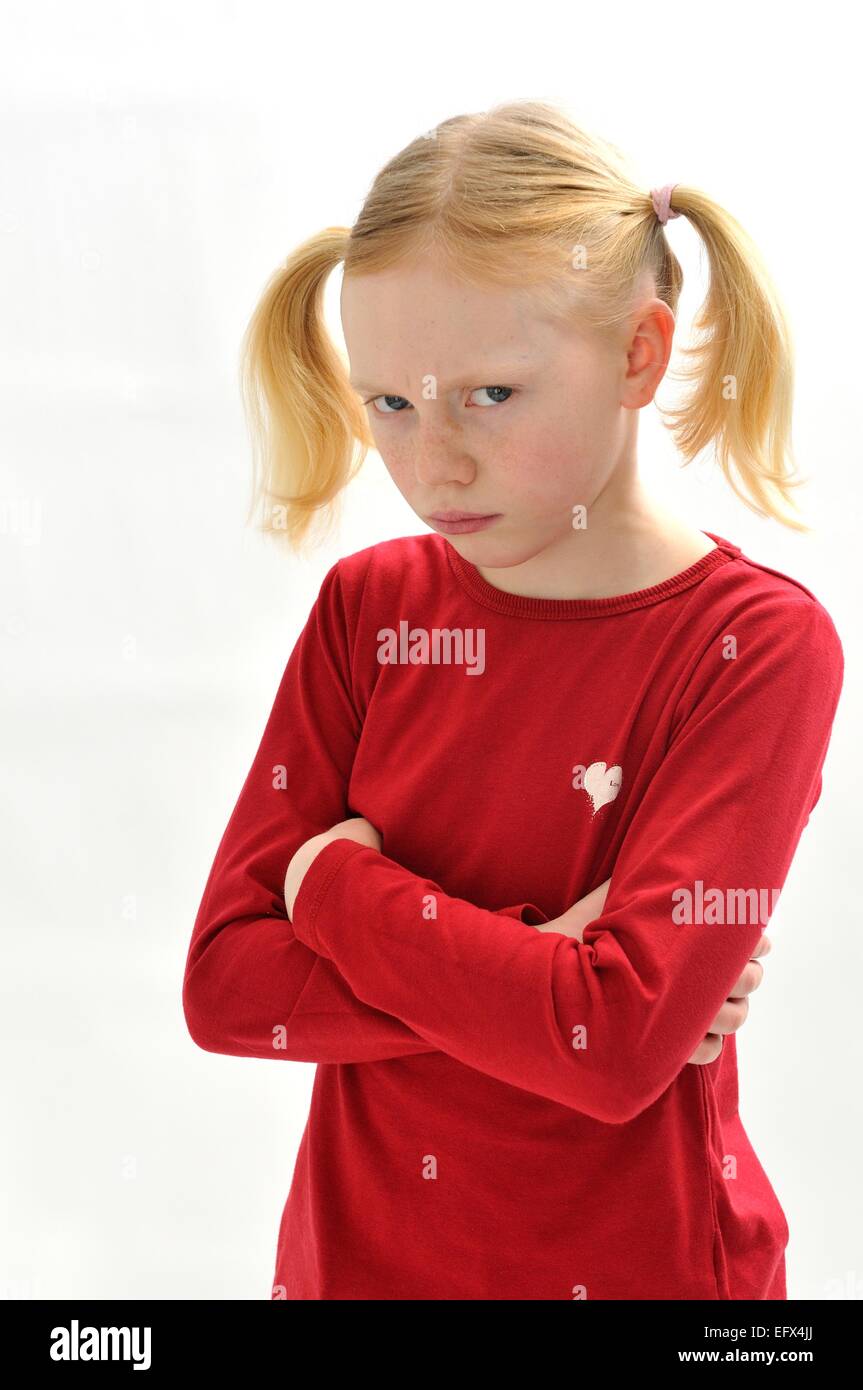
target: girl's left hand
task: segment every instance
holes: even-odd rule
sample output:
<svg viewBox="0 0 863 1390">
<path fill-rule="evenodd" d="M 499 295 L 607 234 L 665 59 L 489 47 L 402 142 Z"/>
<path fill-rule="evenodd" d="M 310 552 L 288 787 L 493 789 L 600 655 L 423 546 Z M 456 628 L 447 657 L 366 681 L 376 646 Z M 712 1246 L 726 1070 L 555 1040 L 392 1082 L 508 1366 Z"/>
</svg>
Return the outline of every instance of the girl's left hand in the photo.
<svg viewBox="0 0 863 1390">
<path fill-rule="evenodd" d="M 333 840 L 346 838 L 381 852 L 382 837 L 372 824 L 363 817 L 352 817 L 333 826 L 327 831 L 317 835 L 304 842 L 294 854 L 288 866 L 284 884 L 284 895 L 288 918 L 292 919 L 294 904 L 304 877 L 314 860 L 324 847 Z"/>
<path fill-rule="evenodd" d="M 761 984 L 764 971 L 758 957 L 768 954 L 772 944 L 767 935 L 763 932 L 750 958 L 728 998 L 722 1006 L 705 1037 L 688 1060 L 688 1064 L 708 1065 L 718 1058 L 722 1050 L 725 1035 L 742 1027 L 748 1015 L 749 1007 L 748 995 Z M 583 944 L 583 933 L 586 926 L 601 915 L 611 882 L 610 878 L 557 918 L 534 928 L 540 932 L 559 933 L 577 940 Z"/>
<path fill-rule="evenodd" d="M 724 1035 L 738 1030 L 747 1020 L 749 1009 L 748 995 L 761 985 L 764 971 L 758 957 L 766 955 L 773 946 L 766 933 L 762 933 L 752 955 L 728 998 L 711 1025 L 711 1029 L 688 1061 L 700 1065 L 708 1065 L 719 1057 L 723 1047 Z"/>
</svg>

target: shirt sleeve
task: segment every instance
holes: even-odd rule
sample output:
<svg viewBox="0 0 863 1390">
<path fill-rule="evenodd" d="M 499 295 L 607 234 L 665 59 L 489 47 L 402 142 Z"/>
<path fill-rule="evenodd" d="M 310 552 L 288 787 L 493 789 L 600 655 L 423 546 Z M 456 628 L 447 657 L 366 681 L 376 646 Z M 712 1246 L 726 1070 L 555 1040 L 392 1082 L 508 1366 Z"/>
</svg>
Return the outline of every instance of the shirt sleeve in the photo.
<svg viewBox="0 0 863 1390">
<path fill-rule="evenodd" d="M 339 839 L 323 847 L 304 877 L 294 902 L 293 925 L 298 936 L 337 964 L 359 999 L 398 1015 L 421 1036 L 469 1066 L 606 1122 L 625 1123 L 659 1098 L 685 1066 L 735 984 L 765 927 L 807 819 L 821 792 L 821 773 L 842 681 L 843 651 L 828 613 L 813 598 L 768 598 L 736 617 L 696 661 L 673 713 L 665 755 L 638 803 L 615 860 L 603 913 L 585 928 L 583 943 L 559 934 L 525 930 L 529 915 L 506 922 L 358 843 Z M 751 890 L 760 891 L 753 913 Z"/>
<path fill-rule="evenodd" d="M 439 1050 L 393 1013 L 358 998 L 336 964 L 297 938 L 286 914 L 283 882 L 292 855 L 306 840 L 350 816 L 348 784 L 362 726 L 352 685 L 350 613 L 336 564 L 330 570 L 285 669 L 255 757 L 219 845 L 196 917 L 185 967 L 182 996 L 186 1024 L 195 1043 L 210 1052 L 270 1059 L 316 1062 L 376 1061 Z M 521 915 L 522 904 L 500 910 L 503 916 Z"/>
</svg>

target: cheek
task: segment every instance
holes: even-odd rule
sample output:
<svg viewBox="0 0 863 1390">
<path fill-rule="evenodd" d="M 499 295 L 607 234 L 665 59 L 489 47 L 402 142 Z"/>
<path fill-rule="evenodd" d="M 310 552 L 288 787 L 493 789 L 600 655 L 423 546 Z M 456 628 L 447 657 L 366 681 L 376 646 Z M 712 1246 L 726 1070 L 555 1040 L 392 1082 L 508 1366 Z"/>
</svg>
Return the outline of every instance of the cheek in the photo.
<svg viewBox="0 0 863 1390">
<path fill-rule="evenodd" d="M 544 428 L 515 439 L 508 439 L 490 462 L 490 466 L 498 483 L 513 499 L 540 510 L 550 507 L 556 512 L 586 501 L 592 471 L 589 460 L 577 441 L 566 435 Z"/>
<path fill-rule="evenodd" d="M 388 468 L 398 466 L 399 452 L 398 447 L 385 429 L 375 422 L 375 414 L 370 409 L 368 413 L 370 430 L 374 443 L 374 447 Z"/>
<path fill-rule="evenodd" d="M 386 437 L 385 431 L 378 431 L 375 437 L 375 446 L 388 473 L 396 486 L 403 494 L 407 494 L 416 483 L 411 450 L 405 444 Z"/>
</svg>

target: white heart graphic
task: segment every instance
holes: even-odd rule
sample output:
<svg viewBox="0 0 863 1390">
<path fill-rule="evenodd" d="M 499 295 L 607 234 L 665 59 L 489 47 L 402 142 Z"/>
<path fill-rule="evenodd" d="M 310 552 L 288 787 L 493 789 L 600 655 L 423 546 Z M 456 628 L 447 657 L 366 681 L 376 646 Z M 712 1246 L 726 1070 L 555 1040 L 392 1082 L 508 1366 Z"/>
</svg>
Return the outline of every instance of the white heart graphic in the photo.
<svg viewBox="0 0 863 1390">
<path fill-rule="evenodd" d="M 586 769 L 583 780 L 583 786 L 593 804 L 594 816 L 600 808 L 616 798 L 622 784 L 622 768 L 618 765 L 607 768 L 605 761 L 593 763 Z"/>
</svg>

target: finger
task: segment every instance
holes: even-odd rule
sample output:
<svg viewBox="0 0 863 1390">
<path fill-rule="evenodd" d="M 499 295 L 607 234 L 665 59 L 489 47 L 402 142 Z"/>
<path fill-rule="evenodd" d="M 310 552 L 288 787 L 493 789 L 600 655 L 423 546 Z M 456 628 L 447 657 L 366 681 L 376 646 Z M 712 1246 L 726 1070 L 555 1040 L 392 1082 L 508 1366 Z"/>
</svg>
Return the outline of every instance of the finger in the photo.
<svg viewBox="0 0 863 1390">
<path fill-rule="evenodd" d="M 728 997 L 732 999 L 744 997 L 759 987 L 763 979 L 764 969 L 759 961 L 750 960 L 744 968 L 743 972 L 733 987 Z"/>
<path fill-rule="evenodd" d="M 722 1050 L 723 1038 L 713 1033 L 709 1033 L 696 1049 L 688 1061 L 690 1064 L 701 1065 L 706 1065 L 716 1060 Z"/>
<path fill-rule="evenodd" d="M 710 1032 L 722 1035 L 737 1031 L 745 1021 L 749 1010 L 749 1003 L 747 998 L 731 999 L 725 1002 L 710 1027 Z"/>
<path fill-rule="evenodd" d="M 767 954 L 772 948 L 772 943 L 769 937 L 766 933 L 762 933 L 754 950 L 751 958 L 754 959 Z"/>
</svg>

